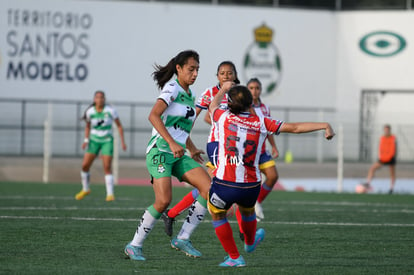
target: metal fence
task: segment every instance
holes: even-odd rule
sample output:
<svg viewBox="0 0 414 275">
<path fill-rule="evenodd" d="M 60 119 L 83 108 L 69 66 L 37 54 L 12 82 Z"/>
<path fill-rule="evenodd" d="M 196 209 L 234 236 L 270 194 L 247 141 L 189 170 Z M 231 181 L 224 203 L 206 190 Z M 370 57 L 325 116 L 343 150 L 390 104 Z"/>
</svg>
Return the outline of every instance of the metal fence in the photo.
<svg viewBox="0 0 414 275">
<path fill-rule="evenodd" d="M 81 119 L 84 111 L 91 102 L 86 101 L 54 100 L 22 99 L 0 99 L 0 116 L 3 118 L 0 123 L 0 154 L 15 156 L 39 156 L 43 154 L 44 142 L 44 123 L 50 115 L 51 127 L 51 141 L 50 145 L 52 156 L 76 157 L 84 155 L 81 146 L 84 135 L 84 123 Z M 152 128 L 147 118 L 152 107 L 152 103 L 111 102 L 119 114 L 124 130 L 125 137 L 128 148 L 126 152 L 120 152 L 120 158 L 143 158 L 145 154 L 145 148 L 150 137 Z M 275 139 L 282 158 L 288 150 L 296 159 L 309 160 L 330 160 L 336 158 L 336 142 L 328 143 L 323 142 L 322 133 L 312 133 L 304 135 L 292 135 L 282 134 Z M 272 117 L 287 121 L 335 121 L 335 109 L 321 108 L 289 108 L 271 107 Z M 209 127 L 200 116 L 195 125 L 191 136 L 198 148 L 205 148 Z"/>
<path fill-rule="evenodd" d="M 84 155 L 81 146 L 84 136 L 84 123 L 81 119 L 85 109 L 92 103 L 87 101 L 20 99 L 0 99 L 0 116 L 3 118 L 0 123 L 0 154 L 15 156 L 43 156 L 44 140 L 44 124 L 49 116 L 51 125 L 51 142 L 50 146 L 52 156 L 65 157 L 78 157 Z M 146 146 L 151 134 L 152 127 L 147 118 L 152 107 L 152 103 L 126 102 L 111 102 L 119 114 L 128 148 L 126 152 L 120 151 L 120 158 L 144 158 Z M 294 135 L 282 134 L 275 139 L 282 158 L 288 150 L 296 159 L 321 161 L 336 159 L 336 142 L 328 143 L 323 142 L 322 133 L 312 133 L 304 135 Z M 272 117 L 286 121 L 335 121 L 335 110 L 327 108 L 289 108 L 271 107 Z M 197 146 L 204 149 L 209 131 L 209 126 L 203 120 L 203 112 L 195 124 L 191 137 Z"/>
<path fill-rule="evenodd" d="M 44 152 L 45 132 L 45 121 L 49 118 L 51 132 L 49 148 L 53 157 L 82 157 L 84 152 L 81 147 L 84 136 L 84 123 L 81 118 L 85 110 L 92 102 L 86 101 L 54 100 L 22 99 L 0 99 L 0 155 L 7 156 L 42 156 Z M 288 151 L 296 160 L 321 162 L 326 161 L 336 161 L 339 147 L 343 148 L 344 161 L 356 161 L 371 162 L 377 158 L 377 150 L 379 137 L 382 133 L 382 126 L 375 123 L 362 127 L 365 123 L 345 120 L 347 116 L 342 114 L 342 118 L 338 118 L 337 112 L 332 108 L 275 107 L 270 107 L 273 118 L 290 122 L 305 121 L 327 121 L 331 123 L 336 131 L 340 124 L 343 128 L 343 144 L 338 144 L 338 137 L 328 142 L 323 137 L 323 132 L 317 132 L 300 135 L 288 134 L 283 133 L 275 137 L 281 160 L 285 157 Z M 111 102 L 120 115 L 128 150 L 119 152 L 119 158 L 144 158 L 147 144 L 151 134 L 152 127 L 147 118 L 153 104 L 149 103 L 129 102 Z M 414 134 L 414 124 L 402 123 L 393 125 L 393 132 L 398 138 L 398 160 L 405 162 L 414 162 L 414 142 L 411 138 Z M 203 121 L 204 111 L 196 122 L 191 137 L 196 145 L 201 149 L 205 148 L 210 127 Z M 364 149 L 365 154 L 361 155 L 361 144 L 364 142 L 371 144 Z M 361 139 L 361 129 L 365 127 L 364 135 Z"/>
</svg>

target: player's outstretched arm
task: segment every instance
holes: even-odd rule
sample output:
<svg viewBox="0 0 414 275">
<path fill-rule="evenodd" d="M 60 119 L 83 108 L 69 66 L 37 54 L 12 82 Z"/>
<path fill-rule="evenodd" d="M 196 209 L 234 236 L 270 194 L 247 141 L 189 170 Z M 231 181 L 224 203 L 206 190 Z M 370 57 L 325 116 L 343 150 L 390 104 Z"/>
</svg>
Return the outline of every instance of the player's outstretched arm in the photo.
<svg viewBox="0 0 414 275">
<path fill-rule="evenodd" d="M 321 123 L 317 122 L 304 122 L 292 123 L 288 123 L 284 122 L 280 129 L 280 132 L 294 133 L 298 134 L 302 133 L 306 133 L 321 130 L 325 130 L 325 138 L 329 140 L 333 138 L 335 134 L 330 124 L 325 122 Z"/>
</svg>

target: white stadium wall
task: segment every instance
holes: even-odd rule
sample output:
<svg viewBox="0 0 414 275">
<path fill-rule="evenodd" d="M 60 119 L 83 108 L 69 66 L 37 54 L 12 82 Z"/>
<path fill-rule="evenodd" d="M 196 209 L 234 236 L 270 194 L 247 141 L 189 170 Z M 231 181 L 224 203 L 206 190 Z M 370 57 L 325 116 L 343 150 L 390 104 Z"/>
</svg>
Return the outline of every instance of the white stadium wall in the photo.
<svg viewBox="0 0 414 275">
<path fill-rule="evenodd" d="M 200 70 L 198 79 L 192 89 L 198 96 L 206 88 L 215 84 L 217 66 L 221 61 L 230 60 L 236 64 L 240 80 L 244 83 L 252 76 L 258 76 L 270 90 L 262 97 L 267 104 L 274 107 L 301 107 L 332 108 L 336 110 L 334 125 L 345 123 L 345 142 L 358 143 L 358 134 L 361 91 L 365 89 L 414 90 L 414 50 L 412 46 L 414 35 L 410 26 L 414 26 L 414 13 L 405 11 L 397 12 L 340 12 L 195 4 L 140 2 L 58 1 L 6 0 L 0 2 L 0 98 L 79 100 L 91 100 L 94 91 L 99 89 L 106 90 L 108 101 L 140 102 L 153 102 L 158 93 L 151 75 L 154 63 L 165 64 L 178 52 L 185 49 L 196 49 L 200 55 Z M 377 112 L 386 107 L 388 112 L 395 112 L 401 104 L 391 99 L 392 104 L 378 104 Z M 260 39 L 268 39 L 264 50 L 255 40 L 254 30 L 262 26 Z M 353 158 L 358 154 L 358 145 L 349 150 L 345 150 L 346 157 Z M 403 122 L 398 115 L 398 123 L 414 124 L 405 114 Z M 369 34 L 385 31 L 380 38 Z M 378 115 L 377 124 L 384 123 Z M 249 55 L 249 66 L 244 64 Z M 403 112 L 411 114 L 412 108 Z"/>
<path fill-rule="evenodd" d="M 373 148 L 377 148 L 378 140 L 384 124 L 391 124 L 394 132 L 397 136 L 399 144 L 399 160 L 414 161 L 414 143 L 411 138 L 414 133 L 414 124 L 413 120 L 414 114 L 414 62 L 414 33 L 411 28 L 414 24 L 414 11 L 386 11 L 366 12 L 343 12 L 337 14 L 337 30 L 336 34 L 337 48 L 336 108 L 338 117 L 342 122 L 358 127 L 360 126 L 361 96 L 363 90 L 386 91 L 373 98 L 375 102 L 371 103 L 372 125 L 371 143 Z M 347 153 L 351 155 L 358 154 L 359 147 L 350 147 Z M 360 142 L 349 135 L 348 134 L 348 142 Z M 377 151 L 373 149 L 371 159 L 376 158 Z"/>
<path fill-rule="evenodd" d="M 221 61 L 230 60 L 237 65 L 242 83 L 247 80 L 243 63 L 245 57 L 255 42 L 254 29 L 264 24 L 273 30 L 271 44 L 280 57 L 282 65 L 281 72 L 274 76 L 280 84 L 267 100 L 270 105 L 309 106 L 332 106 L 335 102 L 335 73 L 332 69 L 335 64 L 335 43 L 332 38 L 335 30 L 335 18 L 333 13 L 270 9 L 228 7 L 205 5 L 131 2 L 27 1 L 2 1 L 0 5 L 1 22 L 0 45 L 2 59 L 0 69 L 1 97 L 69 99 L 91 99 L 93 92 L 99 88 L 107 91 L 109 99 L 120 101 L 136 101 L 153 102 L 157 94 L 156 86 L 151 77 L 154 63 L 165 64 L 179 51 L 192 48 L 199 52 L 201 67 L 199 77 L 193 89 L 199 95 L 204 89 L 216 83 L 216 68 Z M 45 63 L 51 64 L 54 69 L 52 77 L 43 80 L 40 73 L 34 78 L 35 65 L 29 68 L 32 77 L 11 76 L 8 67 L 11 61 L 14 72 L 21 61 L 25 72 L 32 61 L 40 68 Z M 78 26 L 60 26 L 60 15 L 70 15 L 79 21 Z M 36 51 L 36 41 L 38 37 L 44 41 L 51 40 L 49 54 L 41 47 Z M 32 17 L 36 11 L 46 23 L 35 25 Z M 23 19 L 27 11 L 29 15 L 28 24 L 24 24 Z M 57 63 L 63 64 L 56 70 Z"/>
</svg>

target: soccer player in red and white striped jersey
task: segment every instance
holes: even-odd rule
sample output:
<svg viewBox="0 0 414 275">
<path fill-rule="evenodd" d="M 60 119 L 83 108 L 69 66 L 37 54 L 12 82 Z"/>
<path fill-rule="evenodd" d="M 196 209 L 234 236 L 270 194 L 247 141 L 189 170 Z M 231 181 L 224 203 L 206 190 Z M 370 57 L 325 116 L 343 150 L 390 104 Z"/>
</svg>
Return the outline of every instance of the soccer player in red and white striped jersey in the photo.
<svg viewBox="0 0 414 275">
<path fill-rule="evenodd" d="M 268 195 L 271 192 L 279 177 L 274 158 L 277 158 L 279 154 L 273 135 L 269 134 L 266 139 L 270 143 L 271 147 L 271 153 L 266 148 L 266 140 L 263 144 L 259 160 L 259 169 L 265 176 L 255 207 L 255 210 L 258 221 L 264 219 L 264 215 L 262 205 L 262 203 Z M 246 85 L 252 95 L 253 102 L 252 106 L 256 115 L 270 118 L 271 116 L 269 107 L 263 103 L 260 97 L 262 90 L 262 85 L 259 79 L 253 78 L 248 81 Z M 241 220 L 241 215 L 239 210 L 237 208 L 236 213 L 236 218 L 240 226 Z M 244 237 L 243 232 L 240 232 L 240 238 L 243 240 Z"/>
<path fill-rule="evenodd" d="M 232 61 L 223 61 L 218 65 L 217 74 L 218 84 L 208 88 L 203 92 L 197 101 L 196 106 L 196 117 L 204 110 L 208 110 L 209 106 L 216 95 L 219 91 L 224 82 L 229 81 L 239 83 L 236 68 Z M 191 205 L 198 196 L 199 194 L 197 189 L 194 189 L 188 193 L 175 205 L 164 213 L 162 217 L 165 225 L 165 231 L 167 235 L 171 236 L 173 231 L 173 225 L 175 217 L 177 216 Z M 215 125 L 211 123 L 209 114 L 207 114 L 205 121 L 209 124 L 211 124 L 206 150 L 209 160 L 206 164 L 210 176 L 212 176 L 212 172 L 215 168 L 216 163 L 218 142 L 217 141 L 217 131 Z M 225 95 L 220 103 L 227 107 L 227 98 Z"/>
<path fill-rule="evenodd" d="M 209 109 L 213 122 L 218 125 L 219 155 L 216 170 L 209 193 L 208 207 L 213 219 L 213 224 L 216 234 L 228 256 L 219 266 L 230 267 L 245 266 L 246 264 L 239 252 L 235 243 L 232 230 L 226 218 L 227 211 L 235 202 L 238 206 L 242 216 L 241 226 L 244 233 L 244 248 L 246 252 L 253 252 L 258 244 L 263 240 L 265 233 L 263 229 L 256 230 L 257 222 L 254 207 L 260 191 L 261 181 L 261 175 L 258 165 L 261 149 L 267 134 L 272 133 L 278 134 L 282 132 L 295 133 L 303 133 L 321 130 L 325 130 L 325 138 L 330 139 L 335 135 L 329 123 L 314 123 L 310 122 L 300 123 L 289 123 L 258 116 L 249 112 L 252 104 L 252 95 L 246 87 L 226 81 L 210 105 Z M 219 108 L 221 101 L 227 91 L 228 109 Z"/>
</svg>

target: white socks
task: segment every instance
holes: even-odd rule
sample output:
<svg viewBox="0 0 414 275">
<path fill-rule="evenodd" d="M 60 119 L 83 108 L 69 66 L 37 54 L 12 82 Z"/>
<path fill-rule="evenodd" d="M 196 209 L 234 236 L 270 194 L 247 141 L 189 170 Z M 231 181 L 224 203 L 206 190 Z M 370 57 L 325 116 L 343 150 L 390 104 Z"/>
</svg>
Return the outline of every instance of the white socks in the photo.
<svg viewBox="0 0 414 275">
<path fill-rule="evenodd" d="M 144 213 L 142 217 L 138 227 L 131 242 L 131 245 L 141 247 L 143 246 L 144 241 L 152 230 L 155 224 L 161 216 L 161 213 L 157 212 L 153 207 L 152 204 Z"/>
<path fill-rule="evenodd" d="M 177 236 L 178 239 L 182 239 L 186 240 L 190 239 L 190 237 L 194 230 L 199 224 L 202 221 L 207 210 L 206 207 L 202 206 L 197 199 L 191 206 L 189 209 L 189 213 L 185 219 L 185 220 L 179 233 Z"/>
<path fill-rule="evenodd" d="M 114 195 L 114 178 L 112 174 L 107 174 L 109 175 L 105 175 L 105 181 L 106 191 L 107 195 Z M 81 174 L 81 179 L 82 187 L 83 191 L 89 191 L 90 189 L 89 184 L 90 186 L 89 180 L 90 182 L 90 176 L 89 172 L 85 172 L 81 171 L 80 176 Z"/>
<path fill-rule="evenodd" d="M 112 174 L 108 174 L 106 175 L 105 176 L 105 180 L 106 190 L 107 196 L 112 195 L 114 195 L 114 179 Z"/>
<path fill-rule="evenodd" d="M 85 172 L 81 171 L 80 176 L 81 174 L 81 179 L 82 187 L 83 191 L 89 191 L 89 180 L 90 176 L 89 172 Z"/>
</svg>

